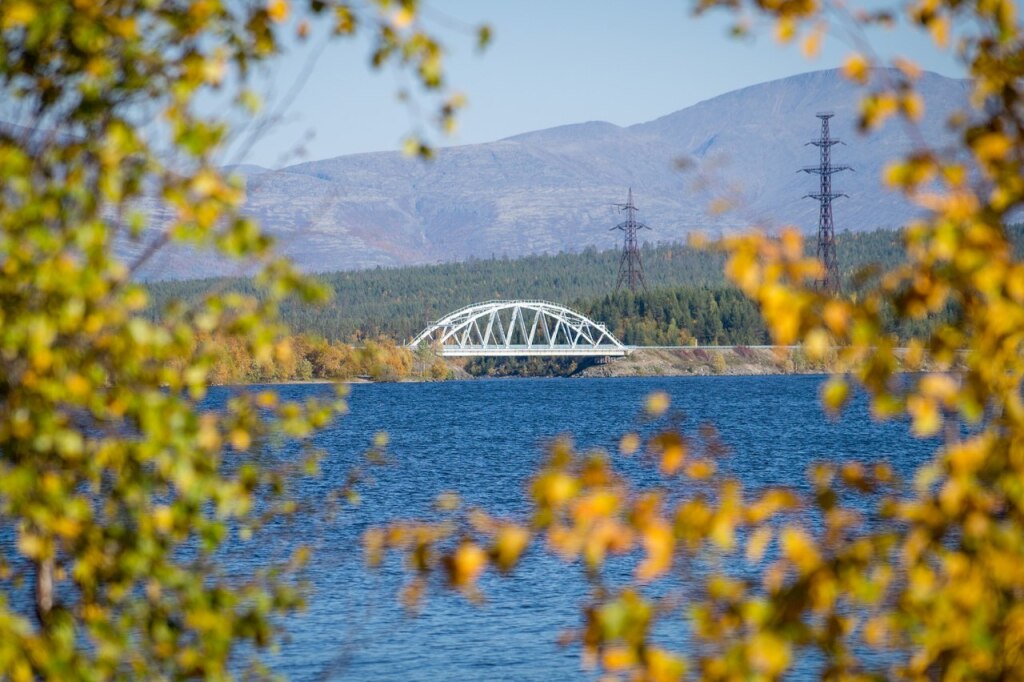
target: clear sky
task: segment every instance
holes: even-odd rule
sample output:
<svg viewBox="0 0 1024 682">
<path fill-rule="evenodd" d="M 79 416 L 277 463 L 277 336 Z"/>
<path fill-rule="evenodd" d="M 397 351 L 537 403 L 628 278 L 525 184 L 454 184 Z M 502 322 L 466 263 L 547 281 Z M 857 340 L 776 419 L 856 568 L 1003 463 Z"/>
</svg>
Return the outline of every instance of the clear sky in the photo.
<svg viewBox="0 0 1024 682">
<path fill-rule="evenodd" d="M 427 23 L 447 46 L 448 84 L 467 95 L 470 105 L 460 114 L 458 133 L 446 139 L 432 138 L 439 144 L 463 144 L 490 141 L 528 131 L 591 120 L 605 120 L 622 126 L 650 120 L 734 89 L 803 72 L 839 66 L 852 49 L 843 36 L 831 34 L 817 59 L 807 60 L 796 45 L 780 46 L 764 26 L 754 38 L 735 39 L 727 35 L 731 18 L 720 11 L 695 19 L 686 0 L 427 0 Z M 316 35 L 304 45 L 293 46 L 266 77 L 263 86 L 273 103 L 290 102 L 281 121 L 249 150 L 242 161 L 271 167 L 353 153 L 399 149 L 402 140 L 414 129 L 431 134 L 431 100 L 418 99 L 418 110 L 397 102 L 396 92 L 407 80 L 392 71 L 374 73 L 368 64 L 369 48 L 367 40 L 322 41 Z M 960 78 L 964 73 L 951 54 L 937 52 L 921 34 L 904 26 L 868 36 L 873 46 L 881 55 L 906 55 L 928 70 Z M 494 42 L 481 54 L 469 28 L 484 21 L 494 27 Z M 309 73 L 296 97 L 285 97 L 301 81 L 304 70 Z"/>
</svg>

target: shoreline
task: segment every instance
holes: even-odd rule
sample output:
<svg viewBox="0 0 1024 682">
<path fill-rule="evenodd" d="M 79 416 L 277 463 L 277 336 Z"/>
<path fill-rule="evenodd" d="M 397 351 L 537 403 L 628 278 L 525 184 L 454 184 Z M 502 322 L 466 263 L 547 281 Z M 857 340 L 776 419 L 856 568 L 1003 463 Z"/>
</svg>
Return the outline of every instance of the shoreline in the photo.
<svg viewBox="0 0 1024 682">
<path fill-rule="evenodd" d="M 432 383 L 457 380 L 466 381 L 493 379 L 547 378 L 579 379 L 584 378 L 687 377 L 698 376 L 747 376 L 826 375 L 832 373 L 834 352 L 819 361 L 810 361 L 801 347 L 735 346 L 698 347 L 700 346 L 671 348 L 664 347 L 635 349 L 630 355 L 582 366 L 567 373 L 522 373 L 518 371 L 504 371 L 499 365 L 493 373 L 474 375 L 464 370 L 470 358 L 442 358 L 451 371 L 447 378 L 439 379 L 422 376 L 410 376 L 387 380 L 375 380 L 364 376 L 338 380 L 325 379 L 291 380 L 268 382 L 220 384 L 224 386 L 340 384 L 351 385 L 385 383 Z"/>
</svg>

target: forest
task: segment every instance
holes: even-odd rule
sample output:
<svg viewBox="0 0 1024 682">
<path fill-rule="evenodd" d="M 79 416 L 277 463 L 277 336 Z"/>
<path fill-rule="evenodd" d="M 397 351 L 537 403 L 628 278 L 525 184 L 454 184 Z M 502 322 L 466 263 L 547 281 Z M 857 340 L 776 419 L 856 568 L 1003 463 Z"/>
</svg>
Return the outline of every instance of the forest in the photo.
<svg viewBox="0 0 1024 682">
<path fill-rule="evenodd" d="M 390 339 L 400 343 L 412 338 L 429 323 L 466 304 L 493 299 L 541 299 L 565 304 L 607 325 L 620 340 L 629 345 L 721 345 L 766 343 L 768 338 L 756 304 L 726 283 L 723 274 L 724 256 L 719 252 L 678 244 L 644 245 L 642 252 L 648 291 L 636 294 L 614 291 L 620 251 L 588 248 L 583 252 L 471 261 L 411 267 L 326 273 L 315 276 L 333 293 L 329 303 L 315 307 L 289 300 L 282 304 L 281 317 L 295 333 L 330 342 L 361 345 L 368 339 Z M 856 291 L 870 283 L 875 272 L 887 270 L 897 263 L 903 248 L 898 231 L 880 229 L 866 232 L 842 232 L 836 236 L 845 291 Z M 225 288 L 222 279 L 151 282 L 149 286 L 152 303 L 149 314 L 155 318 L 170 300 L 198 301 L 208 292 Z M 241 279 L 229 282 L 232 289 L 261 297 L 261 293 L 250 280 Z M 1009 231 L 1018 251 L 1024 243 L 1024 225 L 1013 225 Z M 904 321 L 899 328 L 902 337 L 912 331 Z"/>
</svg>

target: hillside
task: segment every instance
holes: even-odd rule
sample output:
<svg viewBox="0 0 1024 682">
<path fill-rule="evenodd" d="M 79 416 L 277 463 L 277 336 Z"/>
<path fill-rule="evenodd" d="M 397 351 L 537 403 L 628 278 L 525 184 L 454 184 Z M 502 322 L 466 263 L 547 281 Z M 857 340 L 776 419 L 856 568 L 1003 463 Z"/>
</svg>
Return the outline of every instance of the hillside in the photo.
<svg viewBox="0 0 1024 682">
<path fill-rule="evenodd" d="M 900 197 L 882 188 L 879 179 L 884 162 L 912 145 L 904 127 L 893 121 L 868 137 L 856 134 L 854 124 L 858 90 L 833 69 L 795 76 L 733 91 L 649 122 L 625 127 L 594 121 L 527 133 L 495 142 L 440 149 L 435 161 L 426 164 L 395 153 L 358 154 L 300 164 L 274 171 L 248 166 L 236 169 L 248 184 L 247 210 L 279 238 L 280 248 L 305 270 L 319 272 L 530 255 L 615 247 L 621 233 L 608 230 L 621 219 L 612 203 L 624 201 L 627 188 L 632 186 L 644 221 L 654 229 L 642 236 L 651 242 L 678 242 L 696 227 L 714 234 L 757 224 L 769 227 L 792 222 L 809 231 L 816 225 L 817 204 L 800 197 L 815 189 L 815 178 L 796 170 L 817 163 L 816 150 L 803 144 L 819 134 L 818 110 L 834 110 L 833 133 L 848 143 L 833 150 L 836 162 L 853 166 L 856 172 L 836 175 L 835 188 L 851 196 L 835 205 L 837 229 L 858 231 L 900 226 L 915 213 Z M 927 104 L 920 132 L 933 145 L 946 138 L 945 120 L 964 103 L 966 83 L 926 72 L 918 84 Z M 211 259 L 169 250 L 152 261 L 145 274 L 149 278 L 182 278 L 239 272 Z M 720 214 L 708 210 L 712 201 L 725 199 L 740 209 Z"/>
</svg>

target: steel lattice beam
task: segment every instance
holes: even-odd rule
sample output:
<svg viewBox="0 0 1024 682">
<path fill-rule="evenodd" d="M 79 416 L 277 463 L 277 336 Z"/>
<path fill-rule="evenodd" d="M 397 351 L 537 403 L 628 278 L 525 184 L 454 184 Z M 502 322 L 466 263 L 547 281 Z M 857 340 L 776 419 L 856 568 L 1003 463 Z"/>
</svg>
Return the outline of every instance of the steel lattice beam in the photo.
<svg viewBox="0 0 1024 682">
<path fill-rule="evenodd" d="M 544 301 L 512 300 L 477 303 L 455 311 L 430 325 L 408 345 L 413 350 L 426 343 L 437 347 L 441 355 L 450 357 L 469 356 L 624 356 L 631 350 L 616 339 L 604 326 L 575 311 L 557 304 Z M 543 338 L 537 336 L 538 327 Z M 487 321 L 482 330 L 481 321 Z"/>
</svg>

